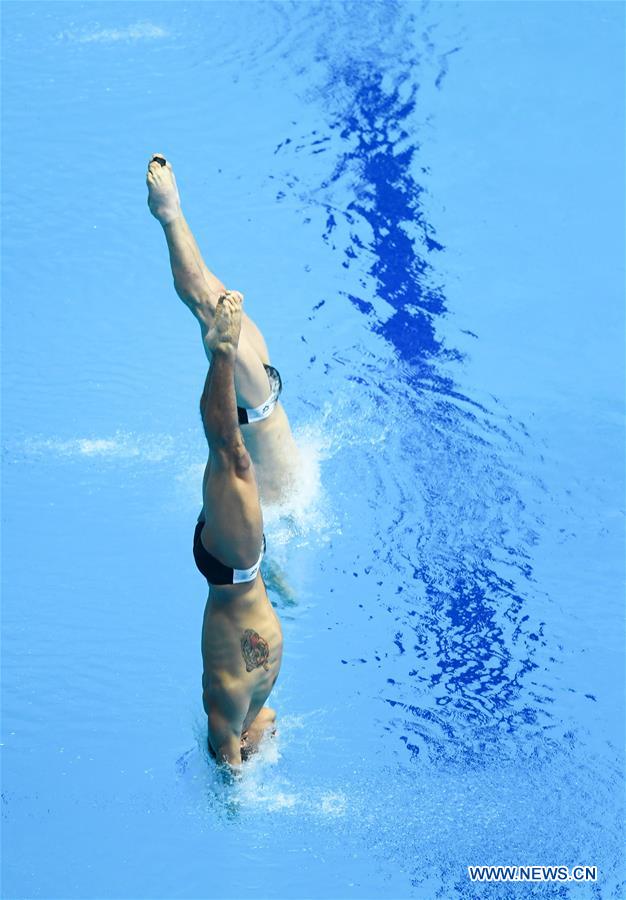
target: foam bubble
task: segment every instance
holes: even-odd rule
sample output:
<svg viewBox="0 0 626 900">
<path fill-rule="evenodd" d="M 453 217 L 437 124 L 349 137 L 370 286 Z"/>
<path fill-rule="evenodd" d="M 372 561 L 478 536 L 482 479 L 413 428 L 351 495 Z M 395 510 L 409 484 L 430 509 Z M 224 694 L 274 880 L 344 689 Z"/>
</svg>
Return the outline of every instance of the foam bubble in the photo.
<svg viewBox="0 0 626 900">
<path fill-rule="evenodd" d="M 197 515 L 202 504 L 201 488 L 206 461 L 190 463 L 181 471 L 175 476 L 178 486 L 175 503 L 178 508 L 190 509 Z"/>
<path fill-rule="evenodd" d="M 167 37 L 170 33 L 160 26 L 145 21 L 135 23 L 124 28 L 102 29 L 87 31 L 63 31 L 57 36 L 59 40 L 66 40 L 77 43 L 112 43 L 124 41 L 152 40 Z"/>
<path fill-rule="evenodd" d="M 285 499 L 277 504 L 264 504 L 264 517 L 265 529 L 272 542 L 272 546 L 292 544 L 295 538 L 308 544 L 312 536 L 328 540 L 330 534 L 337 529 L 327 497 L 322 488 L 320 463 L 324 458 L 330 445 L 330 438 L 319 423 L 302 426 L 294 430 L 294 437 L 298 446 L 300 458 L 300 464 L 298 472 L 298 482 Z"/>
<path fill-rule="evenodd" d="M 347 798 L 343 792 L 330 791 L 322 794 L 320 800 L 320 811 L 324 814 L 332 817 L 344 815 L 347 807 Z"/>
<path fill-rule="evenodd" d="M 170 435 L 135 435 L 131 433 L 117 432 L 112 437 L 81 437 L 65 440 L 54 438 L 29 438 L 24 441 L 21 450 L 25 455 L 38 457 L 53 455 L 58 457 L 75 458 L 130 459 L 134 458 L 149 462 L 160 462 L 172 456 L 174 451 L 174 438 Z"/>
</svg>

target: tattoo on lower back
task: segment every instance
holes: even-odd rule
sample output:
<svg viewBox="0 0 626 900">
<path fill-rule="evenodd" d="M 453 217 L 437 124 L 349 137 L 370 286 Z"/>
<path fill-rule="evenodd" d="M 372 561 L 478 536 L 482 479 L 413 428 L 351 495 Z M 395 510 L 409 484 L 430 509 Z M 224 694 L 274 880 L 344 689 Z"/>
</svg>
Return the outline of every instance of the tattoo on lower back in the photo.
<svg viewBox="0 0 626 900">
<path fill-rule="evenodd" d="M 262 666 L 265 670 L 269 669 L 269 643 L 255 631 L 251 629 L 246 629 L 241 639 L 241 647 L 247 673 L 255 669 Z"/>
</svg>

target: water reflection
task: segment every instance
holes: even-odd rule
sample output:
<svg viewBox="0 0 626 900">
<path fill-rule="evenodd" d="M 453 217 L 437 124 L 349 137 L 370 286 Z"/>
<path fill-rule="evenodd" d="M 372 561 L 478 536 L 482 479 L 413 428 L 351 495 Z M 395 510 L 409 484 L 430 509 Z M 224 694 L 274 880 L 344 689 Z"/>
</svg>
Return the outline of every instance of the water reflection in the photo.
<svg viewBox="0 0 626 900">
<path fill-rule="evenodd" d="M 546 654 L 548 643 L 539 614 L 530 554 L 540 528 L 537 507 L 543 486 L 525 473 L 532 467 L 534 449 L 525 426 L 503 413 L 497 401 L 471 397 L 455 380 L 464 357 L 447 340 L 445 288 L 437 282 L 436 258 L 445 250 L 425 212 L 420 175 L 428 170 L 420 145 L 420 99 L 425 90 L 441 90 L 453 46 L 435 50 L 431 30 L 406 5 L 383 4 L 387 17 L 382 28 L 381 9 L 360 11 L 359 39 L 338 46 L 335 34 L 353 6 L 343 3 L 328 16 L 323 36 L 317 33 L 320 67 L 314 84 L 307 87 L 306 99 L 317 104 L 323 118 L 311 134 L 282 140 L 276 148 L 284 185 L 300 202 L 307 221 L 314 206 L 326 210 L 321 236 L 347 272 L 344 296 L 362 314 L 367 328 L 393 346 L 396 362 L 342 350 L 340 361 L 350 372 L 334 367 L 333 377 L 358 384 L 361 392 L 330 416 L 328 426 L 335 438 L 338 461 L 342 451 L 342 414 L 351 421 L 352 442 L 362 439 L 357 460 L 352 446 L 350 464 L 363 474 L 363 491 L 378 499 L 374 533 L 366 536 L 375 556 L 371 574 L 383 587 L 378 595 L 400 626 L 395 643 L 413 661 L 412 678 L 385 700 L 394 710 L 402 709 L 401 740 L 414 753 L 419 745 L 438 757 L 480 752 L 499 734 L 536 733 L 552 722 L 551 697 L 538 664 L 560 654 L 555 646 Z M 319 183 L 305 187 L 298 177 L 301 155 L 318 156 Z M 392 432 L 378 451 L 370 451 L 371 432 L 379 422 L 391 423 Z M 363 39 L 367 27 L 376 30 L 380 46 Z M 397 39 L 401 21 L 404 40 Z"/>
</svg>

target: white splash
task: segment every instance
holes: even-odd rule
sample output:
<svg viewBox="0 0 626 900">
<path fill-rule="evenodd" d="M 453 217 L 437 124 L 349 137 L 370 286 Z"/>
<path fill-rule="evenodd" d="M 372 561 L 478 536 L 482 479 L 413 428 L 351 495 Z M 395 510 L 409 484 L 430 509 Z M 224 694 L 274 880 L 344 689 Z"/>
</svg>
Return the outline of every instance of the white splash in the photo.
<svg viewBox="0 0 626 900">
<path fill-rule="evenodd" d="M 320 812 L 324 815 L 331 817 L 337 817 L 345 814 L 347 806 L 347 799 L 344 793 L 339 791 L 330 791 L 323 794 L 320 799 Z"/>
<path fill-rule="evenodd" d="M 330 535 L 336 528 L 321 481 L 321 462 L 327 454 L 330 444 L 328 436 L 319 425 L 308 425 L 294 430 L 294 434 L 300 455 L 300 465 L 297 484 L 286 499 L 278 504 L 267 504 L 263 506 L 264 523 L 266 532 L 273 547 L 291 544 L 296 537 L 308 543 L 313 536 L 328 540 Z"/>
<path fill-rule="evenodd" d="M 174 451 L 174 438 L 170 435 L 136 435 L 124 432 L 116 432 L 112 437 L 80 437 L 67 440 L 52 438 L 30 438 L 25 440 L 22 449 L 24 455 L 37 457 L 54 455 L 58 457 L 75 458 L 130 459 L 136 459 L 149 462 L 160 462 L 172 456 Z"/>
<path fill-rule="evenodd" d="M 112 43 L 124 41 L 153 40 L 167 37 L 170 33 L 163 28 L 148 22 L 138 22 L 124 28 L 100 29 L 85 32 L 67 31 L 62 32 L 57 36 L 59 40 L 67 40 L 77 43 Z"/>
<path fill-rule="evenodd" d="M 335 785 L 311 783 L 307 780 L 294 783 L 281 764 L 281 746 L 290 744 L 295 740 L 308 742 L 317 731 L 315 724 L 325 717 L 325 710 L 317 709 L 305 713 L 280 715 L 277 735 L 265 735 L 258 752 L 245 762 L 236 780 L 225 784 L 217 775 L 215 765 L 206 750 L 206 720 L 198 715 L 192 728 L 196 738 L 196 745 L 180 755 L 175 764 L 178 777 L 185 782 L 194 797 L 198 795 L 198 784 L 202 784 L 220 805 L 239 808 L 249 813 L 254 810 L 279 814 L 304 814 L 315 818 L 338 819 L 349 814 L 352 804 L 348 795 Z"/>
<path fill-rule="evenodd" d="M 235 788 L 236 802 L 246 807 L 261 807 L 270 812 L 285 812 L 295 810 L 314 816 L 321 816 L 325 818 L 337 818 L 346 814 L 349 801 L 343 791 L 330 789 L 321 785 L 293 785 L 278 764 L 281 758 L 281 743 L 291 743 L 296 732 L 312 733 L 314 723 L 322 713 L 320 709 L 302 714 L 281 716 L 279 720 L 278 733 L 274 736 L 267 735 L 262 741 L 258 752 L 244 765 L 242 775 Z"/>
<path fill-rule="evenodd" d="M 176 508 L 188 510 L 189 514 L 197 516 L 202 505 L 202 483 L 206 462 L 204 458 L 202 461 L 187 463 L 182 471 L 175 476 L 177 487 L 173 501 Z"/>
</svg>

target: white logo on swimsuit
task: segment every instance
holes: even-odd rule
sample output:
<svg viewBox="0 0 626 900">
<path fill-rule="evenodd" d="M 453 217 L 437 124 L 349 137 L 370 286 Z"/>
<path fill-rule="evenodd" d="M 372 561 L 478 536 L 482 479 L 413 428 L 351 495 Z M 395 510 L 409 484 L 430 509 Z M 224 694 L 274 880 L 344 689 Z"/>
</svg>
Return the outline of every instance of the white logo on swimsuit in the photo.
<svg viewBox="0 0 626 900">
<path fill-rule="evenodd" d="M 233 584 L 238 584 L 253 581 L 257 576 L 263 556 L 263 552 L 262 550 L 258 562 L 248 569 L 243 570 L 235 569 L 233 571 Z"/>
</svg>

